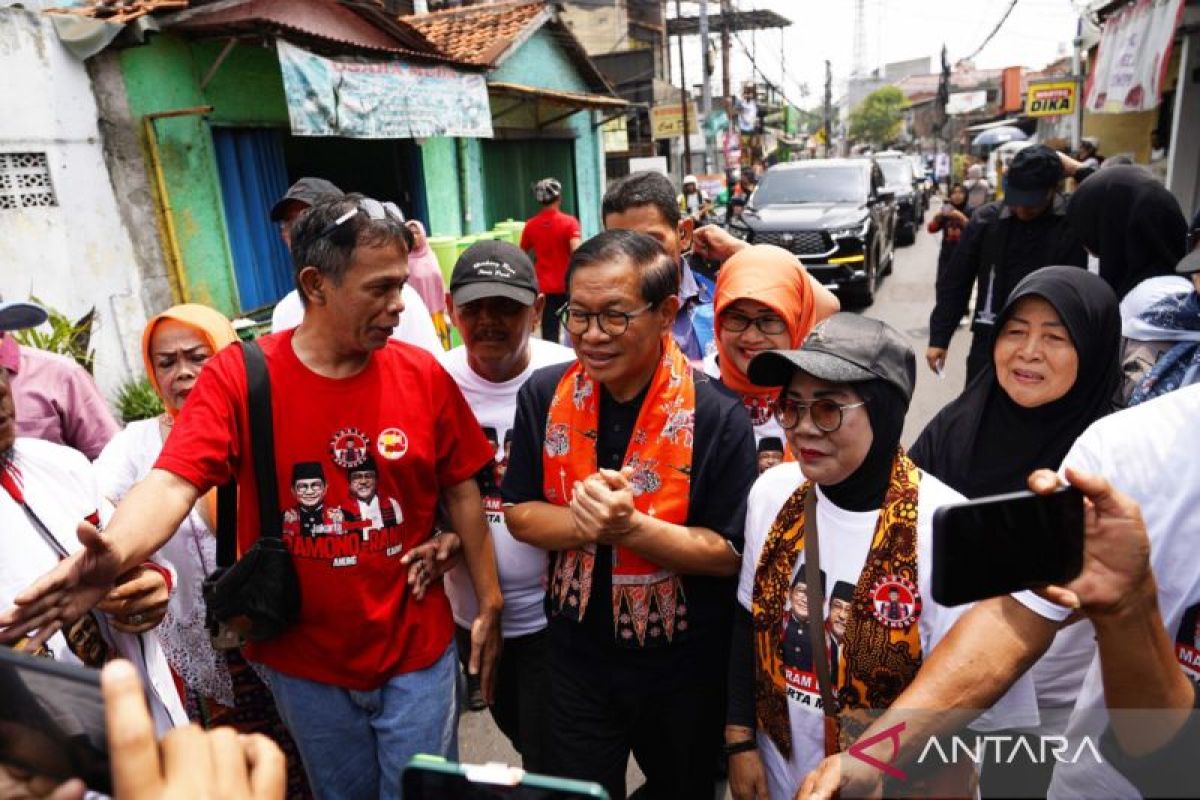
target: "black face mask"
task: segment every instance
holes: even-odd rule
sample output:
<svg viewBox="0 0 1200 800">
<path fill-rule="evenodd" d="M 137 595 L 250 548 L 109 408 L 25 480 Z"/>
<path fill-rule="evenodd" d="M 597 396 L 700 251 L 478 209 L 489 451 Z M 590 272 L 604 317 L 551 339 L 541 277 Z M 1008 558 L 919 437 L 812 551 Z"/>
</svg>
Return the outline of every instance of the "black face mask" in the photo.
<svg viewBox="0 0 1200 800">
<path fill-rule="evenodd" d="M 865 403 L 864 407 L 870 420 L 873 438 L 871 445 L 863 462 L 852 474 L 838 484 L 820 486 L 822 491 L 836 506 L 848 511 L 868 511 L 881 509 L 890 481 L 891 470 L 899 444 L 909 403 L 895 387 L 881 380 L 852 384 Z"/>
</svg>

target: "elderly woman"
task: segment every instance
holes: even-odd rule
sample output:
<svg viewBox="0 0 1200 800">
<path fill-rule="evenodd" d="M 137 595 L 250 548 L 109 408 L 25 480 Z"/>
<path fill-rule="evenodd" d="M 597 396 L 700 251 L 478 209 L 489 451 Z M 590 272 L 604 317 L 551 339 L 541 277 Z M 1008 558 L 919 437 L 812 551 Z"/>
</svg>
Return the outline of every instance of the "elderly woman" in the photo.
<svg viewBox="0 0 1200 800">
<path fill-rule="evenodd" d="M 903 335 L 880 321 L 841 312 L 815 327 L 801 349 L 761 354 L 752 361 L 748 375 L 757 385 L 783 387 L 774 411 L 798 460 L 769 469 L 754 485 L 747 503 L 746 532 L 730 670 L 730 697 L 726 733 L 730 783 L 735 798 L 792 798 L 803 778 L 826 755 L 845 750 L 861 729 L 867 711 L 886 708 L 913 680 L 924 657 L 964 609 L 945 609 L 930 598 L 931 522 L 935 509 L 963 498 L 940 481 L 919 471 L 898 444 L 915 382 L 915 355 Z M 983 727 L 1037 721 L 1030 686 L 1023 682 L 976 725 Z M 966 771 L 953 776 L 960 782 L 929 784 L 935 796 L 961 796 L 975 777 Z M 1044 602 L 1022 594 L 1018 599 L 1044 611 Z"/>
</svg>

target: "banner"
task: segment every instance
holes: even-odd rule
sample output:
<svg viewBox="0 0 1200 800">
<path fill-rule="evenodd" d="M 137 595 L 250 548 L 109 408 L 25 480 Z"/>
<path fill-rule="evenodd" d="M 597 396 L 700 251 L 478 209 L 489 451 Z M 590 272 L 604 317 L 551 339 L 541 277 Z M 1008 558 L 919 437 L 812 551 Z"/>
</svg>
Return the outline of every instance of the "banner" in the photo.
<svg viewBox="0 0 1200 800">
<path fill-rule="evenodd" d="M 490 138 L 493 134 L 486 82 L 482 74 L 461 72 L 446 66 L 413 64 L 399 60 L 379 61 L 352 57 L 324 58 L 278 39 L 277 45 L 292 133 L 299 136 L 334 136 L 369 139 L 424 138 L 436 136 Z"/>
<path fill-rule="evenodd" d="M 1074 81 L 1059 81 L 1055 82 L 1030 84 L 1026 92 L 1025 115 L 1035 117 L 1046 117 L 1068 115 L 1074 113 L 1076 102 L 1076 86 Z"/>
<path fill-rule="evenodd" d="M 950 115 L 960 115 L 984 108 L 987 104 L 987 92 L 983 90 L 960 92 L 950 94 L 946 106 L 946 113 Z"/>
<path fill-rule="evenodd" d="M 653 139 L 664 139 L 678 137 L 684 134 L 683 108 L 682 104 L 676 104 L 654 105 L 650 111 L 650 117 Z M 698 133 L 696 105 L 693 101 L 689 101 L 687 112 L 688 134 L 694 134 Z"/>
<path fill-rule="evenodd" d="M 1183 0 L 1134 0 L 1105 21 L 1095 65 L 1088 79 L 1085 108 L 1094 113 L 1116 113 L 1145 111 L 1155 109 L 1160 102 L 1174 35 L 1183 9 Z"/>
</svg>

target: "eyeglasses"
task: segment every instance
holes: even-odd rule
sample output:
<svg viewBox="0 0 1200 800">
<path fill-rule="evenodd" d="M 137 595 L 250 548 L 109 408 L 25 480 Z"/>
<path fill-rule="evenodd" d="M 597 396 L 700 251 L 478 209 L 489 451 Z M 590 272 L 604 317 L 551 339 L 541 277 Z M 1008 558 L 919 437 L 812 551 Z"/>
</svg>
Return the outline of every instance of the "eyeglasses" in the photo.
<svg viewBox="0 0 1200 800">
<path fill-rule="evenodd" d="M 719 316 L 720 327 L 731 332 L 744 332 L 752 325 L 757 328 L 759 332 L 765 335 L 776 335 L 788 332 L 787 323 L 781 318 L 775 315 L 760 316 L 752 318 L 736 312 L 725 312 Z"/>
<path fill-rule="evenodd" d="M 558 310 L 557 315 L 563 325 L 571 335 L 576 337 L 583 336 L 590 329 L 591 321 L 595 317 L 599 330 L 610 337 L 618 337 L 626 332 L 632 319 L 655 307 L 653 303 L 649 303 L 643 307 L 633 312 L 628 312 L 612 309 L 599 312 L 587 312 L 564 305 Z"/>
<path fill-rule="evenodd" d="M 841 405 L 830 399 L 820 399 L 809 401 L 796 400 L 783 396 L 776 401 L 774 412 L 776 419 L 783 428 L 790 430 L 798 426 L 805 412 L 810 413 L 814 425 L 824 433 L 835 433 L 842 425 L 845 411 L 864 406 L 865 402 Z"/>
<path fill-rule="evenodd" d="M 367 214 L 371 220 L 381 220 L 390 219 L 402 224 L 406 222 L 403 214 L 395 204 L 389 201 L 381 202 L 372 198 L 364 197 L 357 199 L 355 207 L 344 213 L 326 226 L 320 233 L 317 238 L 324 238 L 335 231 L 361 211 Z"/>
</svg>

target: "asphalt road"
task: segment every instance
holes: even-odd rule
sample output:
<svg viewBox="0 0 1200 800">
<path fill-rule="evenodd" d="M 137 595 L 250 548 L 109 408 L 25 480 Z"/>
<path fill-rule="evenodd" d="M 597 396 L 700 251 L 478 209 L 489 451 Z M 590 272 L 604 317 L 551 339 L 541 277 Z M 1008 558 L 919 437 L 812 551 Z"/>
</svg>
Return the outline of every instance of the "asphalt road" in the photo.
<svg viewBox="0 0 1200 800">
<path fill-rule="evenodd" d="M 934 284 L 940 235 L 933 235 L 921 230 L 914 245 L 897 248 L 893 273 L 885 278 L 873 305 L 861 313 L 886 321 L 907 336 L 917 356 L 917 387 L 904 430 L 903 443 L 909 446 L 932 416 L 961 391 L 965 377 L 965 363 L 971 337 L 965 327 L 961 327 L 952 342 L 944 375 L 941 379 L 929 370 L 924 359 L 928 333 L 928 318 L 934 301 Z M 496 727 L 488 713 L 464 713 L 460 723 L 460 759 L 468 763 L 500 762 L 514 765 L 519 764 L 519 757 Z M 630 787 L 639 786 L 643 779 L 632 758 L 627 780 Z M 926 213 L 926 223 L 935 211 Z"/>
</svg>

